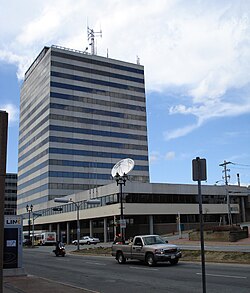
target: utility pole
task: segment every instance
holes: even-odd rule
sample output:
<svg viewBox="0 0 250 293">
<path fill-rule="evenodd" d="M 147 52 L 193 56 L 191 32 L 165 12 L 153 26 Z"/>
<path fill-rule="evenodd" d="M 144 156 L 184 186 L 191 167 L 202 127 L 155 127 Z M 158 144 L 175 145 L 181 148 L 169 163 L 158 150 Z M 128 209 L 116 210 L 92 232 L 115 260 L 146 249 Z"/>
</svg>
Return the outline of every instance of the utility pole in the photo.
<svg viewBox="0 0 250 293">
<path fill-rule="evenodd" d="M 230 200 L 229 193 L 227 188 L 228 184 L 227 178 L 230 178 L 230 175 L 226 175 L 228 174 L 226 173 L 230 171 L 230 169 L 227 169 L 227 165 L 230 164 L 232 164 L 232 162 L 228 162 L 224 160 L 224 163 L 223 163 L 218 166 L 221 166 L 225 169 L 221 172 L 224 172 L 224 177 L 221 178 L 225 179 L 225 183 L 226 195 L 228 210 L 228 223 L 231 227 L 232 223 L 232 218 L 231 211 Z"/>
<path fill-rule="evenodd" d="M 230 172 L 230 169 L 227 169 L 227 165 L 230 164 L 231 164 L 233 163 L 229 161 L 228 163 L 225 159 L 224 162 L 224 163 L 218 165 L 224 168 L 225 169 L 221 172 L 224 172 L 224 177 L 221 178 L 225 179 L 225 185 L 228 185 L 228 179 L 227 181 L 228 177 L 230 180 L 230 175 L 227 175 L 227 172 Z"/>
</svg>

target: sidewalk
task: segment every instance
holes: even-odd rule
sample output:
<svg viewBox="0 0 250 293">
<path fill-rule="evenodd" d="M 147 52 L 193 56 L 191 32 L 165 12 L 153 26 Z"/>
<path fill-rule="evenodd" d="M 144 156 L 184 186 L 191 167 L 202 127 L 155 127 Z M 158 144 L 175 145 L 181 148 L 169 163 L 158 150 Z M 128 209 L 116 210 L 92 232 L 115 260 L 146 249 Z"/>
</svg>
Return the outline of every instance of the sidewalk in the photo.
<svg viewBox="0 0 250 293">
<path fill-rule="evenodd" d="M 40 293 L 44 292 L 59 293 L 100 293 L 95 291 L 80 288 L 76 287 L 66 284 L 59 283 L 51 280 L 38 277 L 29 275 L 22 275 L 18 276 L 11 276 L 3 278 L 3 293 Z"/>
</svg>

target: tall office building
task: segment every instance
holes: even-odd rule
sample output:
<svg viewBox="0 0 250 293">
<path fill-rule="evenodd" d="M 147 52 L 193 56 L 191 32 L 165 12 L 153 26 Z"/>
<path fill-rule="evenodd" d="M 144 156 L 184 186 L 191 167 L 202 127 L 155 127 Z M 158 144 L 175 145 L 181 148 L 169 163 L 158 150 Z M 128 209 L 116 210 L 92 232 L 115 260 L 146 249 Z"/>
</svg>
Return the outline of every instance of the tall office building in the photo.
<svg viewBox="0 0 250 293">
<path fill-rule="evenodd" d="M 17 174 L 15 173 L 7 173 L 5 179 L 5 191 L 4 214 L 7 215 L 16 215 L 17 203 Z"/>
<path fill-rule="evenodd" d="M 18 214 L 26 213 L 26 205 L 31 204 L 40 208 L 45 205 L 49 200 L 84 190 L 95 190 L 98 186 L 112 183 L 111 172 L 113 165 L 123 158 L 131 158 L 136 162 L 130 178 L 132 181 L 149 182 L 149 174 L 145 93 L 144 78 L 144 69 L 141 65 L 124 62 L 69 49 L 53 46 L 44 48 L 27 71 L 21 90 L 18 171 Z"/>
</svg>

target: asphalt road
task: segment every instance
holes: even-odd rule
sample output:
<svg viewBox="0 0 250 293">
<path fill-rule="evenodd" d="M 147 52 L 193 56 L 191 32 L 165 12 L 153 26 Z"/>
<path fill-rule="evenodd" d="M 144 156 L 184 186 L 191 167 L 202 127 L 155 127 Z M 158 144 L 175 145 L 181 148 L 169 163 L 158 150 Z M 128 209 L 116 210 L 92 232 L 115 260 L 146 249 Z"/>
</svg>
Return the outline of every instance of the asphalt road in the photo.
<svg viewBox="0 0 250 293">
<path fill-rule="evenodd" d="M 205 250 L 210 251 L 231 251 L 246 252 L 250 252 L 250 245 L 231 244 L 229 245 L 221 243 L 218 243 L 218 245 L 213 245 L 205 244 Z M 200 250 L 201 248 L 200 244 L 186 244 L 176 243 L 172 242 L 175 244 L 181 248 L 181 249 L 190 250 Z M 111 247 L 112 243 L 99 243 L 101 244 L 91 245 L 84 245 L 80 246 L 80 249 L 92 247 L 96 247 L 100 246 L 105 247 Z M 72 245 L 68 245 L 66 246 L 70 249 L 68 250 L 75 250 L 76 248 L 76 246 Z"/>
<path fill-rule="evenodd" d="M 151 268 L 137 261 L 129 262 L 123 265 L 119 265 L 113 257 L 83 256 L 67 254 L 66 257 L 55 257 L 52 251 L 54 247 L 41 247 L 32 249 L 24 249 L 23 262 L 26 273 L 87 289 L 91 292 L 112 293 L 128 293 L 126 292 L 147 293 L 153 292 L 161 293 L 172 292 L 177 293 L 181 292 L 189 293 L 202 292 L 201 264 L 196 263 L 180 262 L 175 267 L 168 264 L 161 264 L 155 267 Z M 207 292 L 248 293 L 250 286 L 250 277 L 249 273 L 250 269 L 250 265 L 216 264 L 206 264 L 206 284 Z"/>
</svg>

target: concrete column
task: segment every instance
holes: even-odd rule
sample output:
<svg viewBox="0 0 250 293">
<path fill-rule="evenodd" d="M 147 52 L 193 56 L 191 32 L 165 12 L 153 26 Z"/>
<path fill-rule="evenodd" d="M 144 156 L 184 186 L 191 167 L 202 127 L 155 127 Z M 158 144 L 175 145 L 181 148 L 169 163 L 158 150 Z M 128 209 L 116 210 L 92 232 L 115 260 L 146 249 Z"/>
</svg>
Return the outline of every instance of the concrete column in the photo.
<svg viewBox="0 0 250 293">
<path fill-rule="evenodd" d="M 245 208 L 245 204 L 244 197 L 241 197 L 241 212 L 242 222 L 246 222 L 246 217 Z"/>
<path fill-rule="evenodd" d="M 114 223 L 114 236 L 117 235 L 117 228 L 115 224 L 116 222 L 116 216 L 114 216 L 114 221 L 113 219 Z"/>
<path fill-rule="evenodd" d="M 149 215 L 149 232 L 150 234 L 154 234 L 154 227 L 153 229 L 154 224 L 153 219 L 153 215 Z"/>
<path fill-rule="evenodd" d="M 106 244 L 107 240 L 107 218 L 104 218 L 104 228 L 103 226 L 104 230 L 104 241 Z"/>
<path fill-rule="evenodd" d="M 66 238 L 67 244 L 70 244 L 70 222 L 67 222 L 66 227 Z"/>
<path fill-rule="evenodd" d="M 93 222 L 91 219 L 89 222 L 90 236 L 91 237 L 93 237 Z"/>
<path fill-rule="evenodd" d="M 49 232 L 52 232 L 52 224 L 49 224 Z"/>
<path fill-rule="evenodd" d="M 61 240 L 60 237 L 60 223 L 57 223 L 57 240 L 60 241 Z"/>
</svg>

